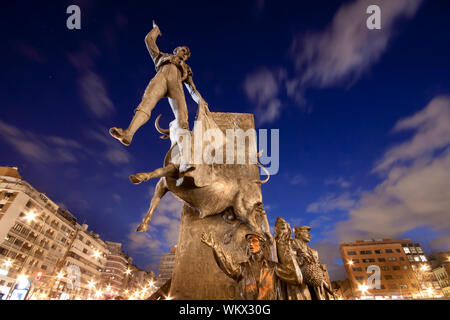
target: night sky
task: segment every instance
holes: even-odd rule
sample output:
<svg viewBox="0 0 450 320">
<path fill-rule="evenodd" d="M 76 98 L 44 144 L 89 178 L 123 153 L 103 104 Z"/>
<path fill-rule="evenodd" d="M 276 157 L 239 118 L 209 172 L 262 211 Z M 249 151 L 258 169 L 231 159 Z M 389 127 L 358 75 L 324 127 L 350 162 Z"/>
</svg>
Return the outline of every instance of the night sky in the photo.
<svg viewBox="0 0 450 320">
<path fill-rule="evenodd" d="M 0 165 L 16 166 L 25 180 L 87 224 L 104 239 L 120 242 L 140 267 L 157 270 L 160 256 L 176 243 L 181 204 L 172 195 L 166 195 L 155 215 L 148 234 L 133 232 L 147 210 L 157 179 L 135 186 L 128 181 L 129 174 L 160 168 L 170 142 L 160 139 L 153 125 L 154 117 L 162 112 L 161 126 L 166 127 L 173 117 L 167 100 L 161 101 L 154 110 L 150 121 L 138 131 L 131 146 L 127 148 L 108 135 L 111 126 L 126 128 L 155 69 L 143 41 L 155 18 L 163 35 L 156 41 L 161 51 L 171 53 L 176 46 L 188 45 L 192 54 L 188 61 L 193 71 L 195 84 L 214 112 L 254 112 L 257 128 L 280 129 L 280 165 L 278 174 L 262 187 L 264 204 L 272 227 L 277 216 L 283 216 L 292 226 L 307 225 L 312 226 L 312 243 L 335 279 L 344 278 L 337 245 L 341 242 L 375 238 L 412 238 L 428 250 L 449 248 L 450 241 L 450 2 L 445 0 L 336 1 L 332 0 L 300 1 L 73 1 L 7 1 L 1 8 L 0 143 Z M 81 30 L 68 30 L 66 8 L 73 3 L 81 7 Z M 366 9 L 372 3 L 381 7 L 381 30 L 368 30 Z M 196 104 L 187 96 L 191 127 L 196 113 Z"/>
</svg>

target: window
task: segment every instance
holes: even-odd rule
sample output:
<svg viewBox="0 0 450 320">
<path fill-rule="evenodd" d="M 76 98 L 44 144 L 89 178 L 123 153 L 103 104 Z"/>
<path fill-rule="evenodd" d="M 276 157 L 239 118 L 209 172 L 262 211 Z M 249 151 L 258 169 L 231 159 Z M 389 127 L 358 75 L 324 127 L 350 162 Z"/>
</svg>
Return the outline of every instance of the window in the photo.
<svg viewBox="0 0 450 320">
<path fill-rule="evenodd" d="M 356 268 L 352 268 L 354 272 L 362 272 L 362 268 L 360 267 L 354 267 Z"/>
<path fill-rule="evenodd" d="M 372 251 L 370 250 L 363 250 L 365 251 L 360 251 L 360 253 L 361 255 L 366 254 L 372 254 Z"/>
<path fill-rule="evenodd" d="M 392 280 L 393 276 L 392 278 L 392 275 L 385 275 L 385 279 L 388 280 Z"/>
<path fill-rule="evenodd" d="M 374 250 L 375 254 L 381 254 L 381 250 L 375 250 L 375 252 Z"/>
<path fill-rule="evenodd" d="M 396 251 L 397 253 L 401 253 L 401 250 L 397 248 Z"/>
<path fill-rule="evenodd" d="M 419 262 L 420 262 L 420 260 L 419 256 L 414 256 L 414 261 Z"/>
<path fill-rule="evenodd" d="M 417 253 L 416 249 L 413 247 L 410 248 L 411 253 Z"/>
<path fill-rule="evenodd" d="M 355 263 L 359 263 L 360 262 L 359 259 L 352 259 L 352 262 Z M 106 254 L 103 255 L 106 256 Z"/>
<path fill-rule="evenodd" d="M 399 257 L 400 261 L 405 261 L 404 257 L 400 257 L 400 259 Z"/>
<path fill-rule="evenodd" d="M 350 255 L 356 255 L 356 252 L 354 251 L 348 251 L 347 254 Z"/>
<path fill-rule="evenodd" d="M 47 270 L 48 267 L 46 265 L 42 265 L 41 268 L 43 270 Z"/>
<path fill-rule="evenodd" d="M 364 280 L 364 277 L 362 276 L 355 276 L 355 279 L 358 280 Z"/>
<path fill-rule="evenodd" d="M 413 257 L 409 255 L 407 257 L 409 261 L 412 261 L 410 262 L 414 261 Z"/>
<path fill-rule="evenodd" d="M 389 284 L 389 289 L 397 289 L 398 288 L 396 284 L 391 284 L 390 286 Z"/>
<path fill-rule="evenodd" d="M 404 265 L 403 268 L 404 270 L 408 270 L 408 266 L 406 265 Z"/>
<path fill-rule="evenodd" d="M 380 262 L 384 262 L 387 260 L 384 258 L 378 258 L 378 261 Z"/>
<path fill-rule="evenodd" d="M 392 266 L 392 270 L 396 270 L 396 271 L 400 270 L 400 266 Z"/>
<path fill-rule="evenodd" d="M 84 248 L 83 251 L 83 253 L 88 254 L 88 250 Z"/>
<path fill-rule="evenodd" d="M 394 257 L 390 257 L 387 259 L 391 262 L 395 262 L 396 260 L 396 258 Z"/>
<path fill-rule="evenodd" d="M 403 249 L 406 254 L 410 253 L 410 251 L 408 247 L 403 247 Z"/>
<path fill-rule="evenodd" d="M 370 263 L 375 262 L 375 259 L 362 259 L 362 262 L 365 263 Z"/>
<path fill-rule="evenodd" d="M 386 249 L 386 253 L 393 253 L 393 250 L 391 249 Z"/>
<path fill-rule="evenodd" d="M 403 289 L 408 289 L 408 285 L 406 284 L 400 284 L 400 288 Z"/>
<path fill-rule="evenodd" d="M 428 261 L 427 260 L 425 256 L 424 255 L 420 255 L 420 259 L 424 262 Z"/>
<path fill-rule="evenodd" d="M 82 235 L 78 235 L 78 239 L 81 241 L 84 239 Z"/>
<path fill-rule="evenodd" d="M 387 266 L 383 266 L 380 268 L 384 271 L 388 271 L 389 269 L 389 267 Z"/>
<path fill-rule="evenodd" d="M 423 253 L 423 251 L 421 247 L 417 247 L 416 249 L 418 253 Z"/>
</svg>

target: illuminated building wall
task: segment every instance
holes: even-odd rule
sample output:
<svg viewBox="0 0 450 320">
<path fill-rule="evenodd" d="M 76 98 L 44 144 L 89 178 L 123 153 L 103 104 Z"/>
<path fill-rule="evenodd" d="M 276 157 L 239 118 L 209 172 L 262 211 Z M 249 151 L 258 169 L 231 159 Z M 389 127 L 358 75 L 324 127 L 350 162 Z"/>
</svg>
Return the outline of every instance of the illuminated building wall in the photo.
<svg viewBox="0 0 450 320">
<path fill-rule="evenodd" d="M 0 292 L 5 294 L 4 299 L 14 285 L 18 276 L 22 274 L 33 280 L 27 299 L 61 298 L 63 291 L 65 298 L 73 299 L 77 298 L 82 299 L 90 298 L 100 299 L 105 297 L 107 284 L 104 280 L 115 280 L 111 278 L 105 279 L 103 276 L 107 269 L 108 257 L 113 255 L 110 249 L 100 236 L 89 230 L 86 224 L 81 225 L 77 223 L 77 219 L 68 211 L 62 209 L 44 194 L 39 192 L 21 178 L 16 167 L 0 167 Z"/>
<path fill-rule="evenodd" d="M 351 243 L 344 243 L 340 245 L 340 250 L 353 295 L 356 299 L 390 299 L 423 298 L 442 296 L 442 292 L 440 288 L 439 284 L 431 271 L 431 267 L 419 243 L 414 243 L 409 239 L 401 240 L 381 239 L 379 240 L 361 240 Z M 366 288 L 368 278 L 374 274 L 374 271 L 370 271 L 370 266 L 375 266 L 380 272 L 380 284 L 379 288 Z"/>
</svg>

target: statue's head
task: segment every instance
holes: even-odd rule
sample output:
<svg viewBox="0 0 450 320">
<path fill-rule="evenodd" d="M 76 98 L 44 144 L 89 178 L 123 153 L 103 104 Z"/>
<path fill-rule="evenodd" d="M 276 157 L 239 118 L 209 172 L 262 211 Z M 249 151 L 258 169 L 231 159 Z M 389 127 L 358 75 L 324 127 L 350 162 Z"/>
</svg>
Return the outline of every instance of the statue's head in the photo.
<svg viewBox="0 0 450 320">
<path fill-rule="evenodd" d="M 245 237 L 247 241 L 247 253 L 253 254 L 257 254 L 262 251 L 265 245 L 265 241 L 264 238 L 259 235 L 255 233 L 247 233 Z"/>
<path fill-rule="evenodd" d="M 173 52 L 174 54 L 175 55 L 184 61 L 185 61 L 189 58 L 191 54 L 190 49 L 186 46 L 178 46 L 180 47 L 176 47 Z"/>
<path fill-rule="evenodd" d="M 295 238 L 301 240 L 305 242 L 310 242 L 311 238 L 310 232 L 311 228 L 312 227 L 306 226 L 300 226 L 294 228 L 294 234 Z"/>
<path fill-rule="evenodd" d="M 285 240 L 291 237 L 291 233 L 292 233 L 290 225 L 281 217 L 278 217 L 275 224 L 275 239 L 280 239 Z"/>
</svg>

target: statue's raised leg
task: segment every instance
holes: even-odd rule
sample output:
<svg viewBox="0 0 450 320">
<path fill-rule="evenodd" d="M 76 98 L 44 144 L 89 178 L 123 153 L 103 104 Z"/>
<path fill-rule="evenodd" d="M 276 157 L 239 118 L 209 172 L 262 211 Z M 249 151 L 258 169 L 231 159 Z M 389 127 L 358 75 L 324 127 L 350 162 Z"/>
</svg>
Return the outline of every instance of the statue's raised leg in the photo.
<svg viewBox="0 0 450 320">
<path fill-rule="evenodd" d="M 109 130 L 110 134 L 124 145 L 128 146 L 130 145 L 134 135 L 138 129 L 146 123 L 149 119 L 152 111 L 159 100 L 166 96 L 167 92 L 167 87 L 166 80 L 161 73 L 157 73 L 155 77 L 150 82 L 145 91 L 141 102 L 136 109 L 132 120 L 128 128 L 124 130 L 120 128 L 114 127 Z"/>
<path fill-rule="evenodd" d="M 151 221 L 152 217 L 152 216 L 160 201 L 163 196 L 167 193 L 168 189 L 165 180 L 165 178 L 161 178 L 157 184 L 156 187 L 149 209 L 145 217 L 141 223 L 138 227 L 136 231 L 139 232 L 143 232 L 148 230 L 148 226 Z"/>
</svg>

